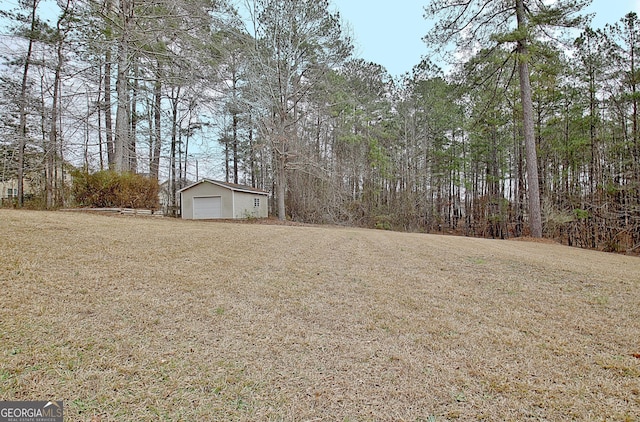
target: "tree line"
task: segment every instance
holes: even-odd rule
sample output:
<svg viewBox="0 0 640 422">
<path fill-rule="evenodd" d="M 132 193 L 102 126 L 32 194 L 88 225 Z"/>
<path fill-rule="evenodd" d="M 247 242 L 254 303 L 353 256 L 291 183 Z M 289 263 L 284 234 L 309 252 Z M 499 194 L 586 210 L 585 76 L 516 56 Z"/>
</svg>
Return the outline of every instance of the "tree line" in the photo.
<svg viewBox="0 0 640 422">
<path fill-rule="evenodd" d="M 412 71 L 394 78 L 381 65 L 353 57 L 352 38 L 329 0 L 245 0 L 238 5 L 218 0 L 58 0 L 55 15 L 45 20 L 42 0 L 20 0 L 18 7 L 3 12 L 0 142 L 3 180 L 19 180 L 18 205 L 24 205 L 24 179 L 36 174 L 42 179 L 41 200 L 44 207 L 59 207 L 69 200 L 61 174 L 69 162 L 89 173 L 105 169 L 143 174 L 165 185 L 171 206 L 178 204 L 177 191 L 197 178 L 196 169 L 213 172 L 226 181 L 248 185 L 272 192 L 272 213 L 283 219 L 429 232 L 439 231 L 485 237 L 549 236 L 575 246 L 635 252 L 640 245 L 640 137 L 638 124 L 640 23 L 635 12 L 604 28 L 592 29 L 579 13 L 587 2 L 559 1 L 553 6 L 534 0 L 493 1 L 495 9 L 485 9 L 482 1 L 431 1 L 424 11 L 442 25 L 425 34 L 428 44 L 441 49 L 455 44 L 454 63 L 444 73 L 433 56 L 416 64 Z M 536 230 L 535 213 L 539 214 L 541 233 Z M 572 28 L 570 33 L 562 35 L 558 28 Z"/>
</svg>

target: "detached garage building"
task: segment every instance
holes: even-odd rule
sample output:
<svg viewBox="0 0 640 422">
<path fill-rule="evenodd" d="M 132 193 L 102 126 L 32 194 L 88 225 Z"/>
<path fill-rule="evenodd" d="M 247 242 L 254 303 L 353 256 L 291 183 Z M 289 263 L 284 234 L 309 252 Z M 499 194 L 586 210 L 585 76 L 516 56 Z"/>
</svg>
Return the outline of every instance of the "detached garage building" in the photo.
<svg viewBox="0 0 640 422">
<path fill-rule="evenodd" d="M 182 219 L 219 219 L 268 218 L 268 193 L 251 187 L 208 179 L 204 179 L 180 190 L 181 215 Z"/>
</svg>

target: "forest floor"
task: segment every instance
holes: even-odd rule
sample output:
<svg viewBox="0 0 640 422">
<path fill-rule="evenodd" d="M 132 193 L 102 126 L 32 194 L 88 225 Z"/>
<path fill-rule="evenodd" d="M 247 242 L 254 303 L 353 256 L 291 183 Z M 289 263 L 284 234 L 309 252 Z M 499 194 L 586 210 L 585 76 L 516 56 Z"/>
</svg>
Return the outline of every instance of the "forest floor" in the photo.
<svg viewBox="0 0 640 422">
<path fill-rule="evenodd" d="M 640 421 L 640 259 L 547 243 L 482 239 L 331 227 L 309 227 L 95 215 L 77 213 L 0 210 L 0 400 L 64 400 L 65 421 L 190 421 L 203 420 L 270 421 L 372 421 L 535 420 Z"/>
</svg>

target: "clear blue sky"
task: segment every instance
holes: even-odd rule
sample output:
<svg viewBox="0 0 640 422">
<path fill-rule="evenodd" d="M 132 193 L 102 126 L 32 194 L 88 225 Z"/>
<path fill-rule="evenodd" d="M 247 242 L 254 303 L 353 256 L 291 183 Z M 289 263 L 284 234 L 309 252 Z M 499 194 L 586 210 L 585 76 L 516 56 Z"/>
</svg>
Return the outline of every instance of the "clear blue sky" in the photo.
<svg viewBox="0 0 640 422">
<path fill-rule="evenodd" d="M 332 0 L 335 9 L 350 26 L 355 39 L 356 52 L 360 58 L 383 65 L 392 75 L 397 76 L 411 70 L 427 52 L 424 44 L 421 40 L 428 30 L 428 23 L 423 18 L 423 7 L 428 0 Z M 586 12 L 595 14 L 592 24 L 593 28 L 602 28 L 605 24 L 618 22 L 628 12 L 634 11 L 640 14 L 640 0 L 594 0 Z"/>
</svg>

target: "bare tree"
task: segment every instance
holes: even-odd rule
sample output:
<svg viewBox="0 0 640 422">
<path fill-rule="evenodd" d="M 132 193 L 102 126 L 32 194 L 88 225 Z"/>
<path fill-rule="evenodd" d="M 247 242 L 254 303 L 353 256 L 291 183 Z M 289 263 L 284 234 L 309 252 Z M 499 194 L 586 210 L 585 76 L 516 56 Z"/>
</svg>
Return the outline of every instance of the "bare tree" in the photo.
<svg viewBox="0 0 640 422">
<path fill-rule="evenodd" d="M 325 77 L 329 70 L 339 64 L 350 54 L 351 44 L 342 31 L 339 16 L 330 12 L 328 0 L 254 0 L 246 2 L 254 25 L 252 30 L 255 43 L 251 56 L 253 70 L 249 77 L 254 110 L 260 110 L 260 131 L 270 147 L 278 218 L 284 220 L 286 215 L 287 170 L 290 160 L 297 155 L 298 131 L 298 120 L 301 115 L 300 111 L 313 86 Z"/>
<path fill-rule="evenodd" d="M 53 33 L 53 41 L 55 52 L 56 63 L 54 69 L 52 101 L 51 108 L 49 130 L 49 144 L 45 146 L 44 150 L 45 154 L 45 173 L 46 177 L 45 184 L 45 203 L 47 208 L 52 208 L 55 204 L 55 198 L 60 196 L 55 194 L 55 185 L 58 179 L 56 163 L 56 155 L 59 150 L 58 146 L 59 142 L 59 126 L 58 122 L 59 118 L 61 90 L 62 82 L 62 74 L 65 62 L 65 49 L 67 46 L 67 36 L 71 29 L 69 26 L 69 21 L 72 17 L 72 1 L 68 0 L 61 4 L 62 8 Z"/>
</svg>

